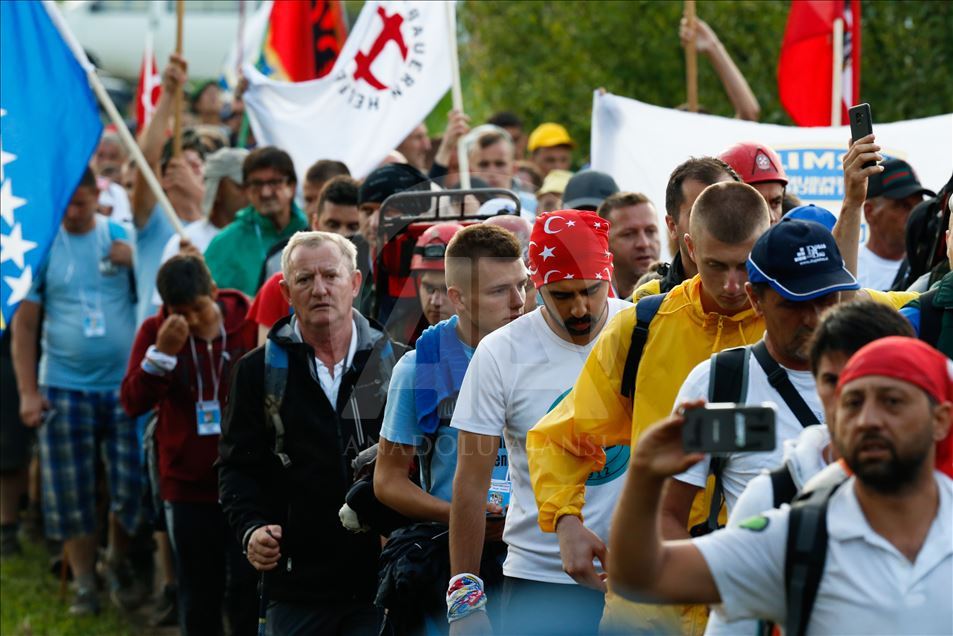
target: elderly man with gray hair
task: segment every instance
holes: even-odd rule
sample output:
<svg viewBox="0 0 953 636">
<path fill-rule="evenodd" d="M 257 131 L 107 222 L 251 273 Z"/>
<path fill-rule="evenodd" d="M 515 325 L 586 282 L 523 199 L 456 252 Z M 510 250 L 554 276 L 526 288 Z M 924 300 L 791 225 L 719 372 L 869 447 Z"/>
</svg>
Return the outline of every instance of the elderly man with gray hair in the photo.
<svg viewBox="0 0 953 636">
<path fill-rule="evenodd" d="M 268 598 L 267 629 L 272 634 L 330 634 L 375 633 L 381 621 L 373 602 L 377 584 L 378 536 L 371 534 L 352 534 L 342 527 L 337 516 L 352 481 L 351 460 L 377 441 L 391 373 L 401 352 L 380 328 L 351 307 L 361 285 L 354 245 L 341 235 L 323 232 L 301 232 L 294 234 L 282 253 L 282 294 L 295 312 L 274 324 L 265 345 L 249 353 L 237 364 L 222 429 L 219 466 L 220 498 L 229 523 L 254 568 L 263 573 L 263 587 Z"/>
</svg>

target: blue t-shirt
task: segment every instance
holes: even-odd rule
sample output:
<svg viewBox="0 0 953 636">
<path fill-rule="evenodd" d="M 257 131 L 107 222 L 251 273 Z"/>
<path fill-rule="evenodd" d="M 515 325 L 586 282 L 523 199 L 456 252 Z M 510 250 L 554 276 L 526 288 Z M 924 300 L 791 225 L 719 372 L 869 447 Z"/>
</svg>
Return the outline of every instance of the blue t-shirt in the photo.
<svg viewBox="0 0 953 636">
<path fill-rule="evenodd" d="M 101 271 L 101 262 L 108 257 L 112 240 L 129 240 L 126 230 L 117 223 L 97 214 L 95 229 L 83 235 L 74 235 L 61 228 L 54 240 L 46 261 L 39 271 L 27 300 L 43 305 L 45 313 L 42 334 L 42 351 L 38 379 L 40 385 L 64 389 L 92 391 L 118 390 L 125 371 L 136 328 L 131 272 L 129 268 L 112 266 L 106 274 Z M 95 331 L 103 335 L 90 336 Z"/>
<path fill-rule="evenodd" d="M 137 255 L 136 270 L 136 283 L 138 302 L 136 317 L 137 325 L 156 312 L 158 307 L 154 302 L 154 296 L 157 272 L 162 263 L 162 256 L 165 246 L 175 231 L 159 204 L 155 205 L 149 219 L 143 227 L 138 229 L 136 235 L 136 251 Z"/>
<path fill-rule="evenodd" d="M 409 351 L 400 358 L 392 373 L 380 436 L 393 443 L 425 448 L 430 442 L 419 427 L 414 392 L 416 377 L 416 351 Z M 457 460 L 457 429 L 447 426 L 440 426 L 437 431 L 430 465 L 431 485 L 429 492 L 432 496 L 450 502 Z M 496 464 L 493 471 L 492 480 L 507 480 L 508 465 L 505 448 L 501 442 Z M 463 343 L 463 348 L 469 360 L 472 356 L 474 349 Z"/>
</svg>

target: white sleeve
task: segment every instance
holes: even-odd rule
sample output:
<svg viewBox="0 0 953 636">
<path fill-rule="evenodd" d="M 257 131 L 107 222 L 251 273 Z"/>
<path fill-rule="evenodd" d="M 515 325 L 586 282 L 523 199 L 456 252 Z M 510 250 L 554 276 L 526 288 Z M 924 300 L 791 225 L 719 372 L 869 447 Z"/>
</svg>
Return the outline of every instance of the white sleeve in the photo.
<svg viewBox="0 0 953 636">
<path fill-rule="evenodd" d="M 487 435 L 502 435 L 506 417 L 504 380 L 501 369 L 491 350 L 481 343 L 476 349 L 468 366 L 458 397 L 451 422 L 453 428 L 470 432 Z"/>
<path fill-rule="evenodd" d="M 710 366 L 710 360 L 705 360 L 699 364 L 692 370 L 683 383 L 678 393 L 674 403 L 673 409 L 677 409 L 682 403 L 699 399 L 707 401 L 708 397 Z M 679 475 L 673 477 L 677 480 L 701 488 L 705 487 L 709 470 L 710 456 L 706 456 L 704 459 Z"/>
<path fill-rule="evenodd" d="M 782 624 L 785 616 L 784 566 L 789 508 L 782 510 L 771 510 L 742 522 L 743 526 L 722 529 L 693 541 L 705 559 L 719 592 L 722 604 L 714 609 L 724 620 L 732 622 L 743 619 L 763 619 Z"/>
<path fill-rule="evenodd" d="M 774 498 L 772 481 L 768 473 L 762 473 L 752 479 L 737 500 L 729 516 L 728 527 L 736 527 L 747 519 L 773 508 Z"/>
</svg>

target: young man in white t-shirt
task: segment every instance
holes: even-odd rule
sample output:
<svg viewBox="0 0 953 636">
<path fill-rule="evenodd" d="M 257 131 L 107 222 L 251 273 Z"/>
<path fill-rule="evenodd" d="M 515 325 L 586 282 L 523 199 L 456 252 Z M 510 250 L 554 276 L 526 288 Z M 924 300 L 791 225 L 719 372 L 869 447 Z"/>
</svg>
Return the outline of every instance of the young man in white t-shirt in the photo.
<svg viewBox="0 0 953 636">
<path fill-rule="evenodd" d="M 682 444 L 683 409 L 653 427 L 640 438 L 613 523 L 609 570 L 611 586 L 625 596 L 660 603 L 697 603 L 722 604 L 715 610 L 729 620 L 762 619 L 809 634 L 953 634 L 953 484 L 949 476 L 934 470 L 937 444 L 949 434 L 953 410 L 953 387 L 947 358 L 924 343 L 910 338 L 888 337 L 865 346 L 848 361 L 836 386 L 836 446 L 854 475 L 838 487 L 826 502 L 826 550 L 812 552 L 812 559 L 824 555 L 819 582 L 790 592 L 787 588 L 788 573 L 808 564 L 794 553 L 788 564 L 788 529 L 794 508 L 786 507 L 754 517 L 737 528 L 727 528 L 690 541 L 659 541 L 659 503 L 666 479 L 687 469 L 703 457 L 685 453 Z M 799 537 L 814 535 L 820 523 L 804 512 Z M 795 616 L 790 602 L 803 589 L 802 600 L 811 598 L 809 587 L 817 592 L 811 604 L 799 605 Z"/>
<path fill-rule="evenodd" d="M 859 289 L 856 280 L 846 269 L 832 234 L 819 223 L 786 219 L 769 229 L 756 242 L 747 261 L 748 281 L 745 288 L 755 312 L 764 317 L 766 328 L 763 340 L 746 348 L 746 392 L 739 401 L 747 404 L 774 403 L 777 409 L 776 426 L 777 445 L 773 452 L 733 453 L 722 458 L 720 477 L 729 513 L 748 482 L 766 469 L 771 469 L 783 463 L 783 441 L 797 438 L 806 426 L 821 423 L 825 418 L 810 369 L 809 343 L 823 311 L 838 302 L 840 292 Z M 688 536 L 685 530 L 694 497 L 705 487 L 710 469 L 710 458 L 706 458 L 683 473 L 675 476 L 663 501 L 663 523 L 672 536 Z M 675 404 L 708 398 L 713 358 L 696 366 L 682 385 Z M 775 374 L 781 384 L 769 382 L 769 374 Z M 785 389 L 793 394 L 785 396 Z"/>
<path fill-rule="evenodd" d="M 537 219 L 529 245 L 530 272 L 542 296 L 543 306 L 490 334 L 480 342 L 469 365 L 451 423 L 458 431 L 458 456 L 450 516 L 451 583 L 448 593 L 448 616 L 453 634 L 489 628 L 483 608 L 487 601 L 478 573 L 484 528 L 485 499 L 501 433 L 508 451 L 512 487 L 503 538 L 508 545 L 503 595 L 489 602 L 502 603 L 502 633 L 595 634 L 604 604 L 604 575 L 593 564 L 594 555 L 604 561 L 609 519 L 628 464 L 628 447 L 605 449 L 609 459 L 603 471 L 590 475 L 584 512 L 588 529 L 579 524 L 574 540 L 562 546 L 559 538 L 538 529 L 536 506 L 529 475 L 525 445 L 527 431 L 568 392 L 604 324 L 629 303 L 608 297 L 613 264 L 608 246 L 608 222 L 589 212 L 566 210 L 543 214 Z"/>
</svg>

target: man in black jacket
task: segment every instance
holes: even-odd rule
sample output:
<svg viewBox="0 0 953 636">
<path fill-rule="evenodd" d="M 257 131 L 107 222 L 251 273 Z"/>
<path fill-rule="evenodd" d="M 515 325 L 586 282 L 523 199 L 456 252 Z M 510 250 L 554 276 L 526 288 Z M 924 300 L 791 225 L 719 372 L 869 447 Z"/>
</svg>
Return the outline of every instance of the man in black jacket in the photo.
<svg viewBox="0 0 953 636">
<path fill-rule="evenodd" d="M 221 436 L 220 497 L 230 525 L 240 539 L 250 563 L 264 574 L 264 587 L 269 600 L 267 623 L 269 634 L 343 634 L 376 632 L 380 619 L 371 602 L 377 586 L 378 536 L 350 533 L 342 527 L 337 516 L 352 480 L 350 460 L 377 440 L 392 367 L 396 361 L 395 347 L 381 329 L 350 306 L 361 285 L 354 245 L 339 235 L 321 232 L 304 232 L 294 235 L 282 254 L 282 292 L 295 314 L 279 321 L 270 331 L 267 344 L 246 355 L 237 365 Z M 270 401 L 281 405 L 269 409 Z"/>
</svg>

